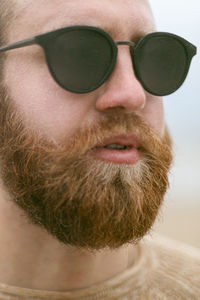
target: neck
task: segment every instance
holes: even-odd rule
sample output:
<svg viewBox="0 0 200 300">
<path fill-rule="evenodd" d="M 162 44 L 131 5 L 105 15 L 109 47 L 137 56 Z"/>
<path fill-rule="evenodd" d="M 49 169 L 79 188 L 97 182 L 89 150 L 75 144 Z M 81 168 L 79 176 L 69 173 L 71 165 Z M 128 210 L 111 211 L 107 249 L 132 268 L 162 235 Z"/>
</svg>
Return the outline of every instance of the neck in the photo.
<svg viewBox="0 0 200 300">
<path fill-rule="evenodd" d="M 114 251 L 110 250 L 105 250 L 99 251 L 93 254 L 83 250 L 78 250 L 74 247 L 67 246 L 58 242 L 55 238 L 50 235 L 44 230 L 37 226 L 30 224 L 23 214 L 23 211 L 16 206 L 16 204 L 9 200 L 5 192 L 1 191 L 0 198 L 0 237 L 1 241 L 0 256 L 0 282 L 6 284 L 31 289 L 55 291 L 65 291 L 75 289 L 85 288 L 104 281 L 117 275 L 129 268 L 136 261 L 138 253 L 137 247 L 131 245 L 122 247 Z"/>
</svg>

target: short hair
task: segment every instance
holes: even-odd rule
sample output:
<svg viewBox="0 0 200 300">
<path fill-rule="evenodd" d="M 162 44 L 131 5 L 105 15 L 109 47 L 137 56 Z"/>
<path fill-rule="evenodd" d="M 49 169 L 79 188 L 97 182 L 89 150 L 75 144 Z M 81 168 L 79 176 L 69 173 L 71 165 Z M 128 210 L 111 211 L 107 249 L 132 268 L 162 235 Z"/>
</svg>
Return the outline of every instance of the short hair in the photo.
<svg viewBox="0 0 200 300">
<path fill-rule="evenodd" d="M 14 8 L 15 4 L 13 0 L 0 0 L 0 46 L 2 46 L 6 44 L 8 39 L 8 28 L 10 27 L 11 23 L 11 22 L 14 18 L 14 12 L 15 12 Z M 3 70 L 3 66 L 4 66 L 3 62 L 6 55 L 3 51 L 0 55 L 0 81 L 1 81 Z"/>
<path fill-rule="evenodd" d="M 13 9 L 13 4 L 14 4 L 12 0 L 7 0 L 9 1 L 2 0 L 4 1 L 0 1 L 0 44 L 1 46 L 6 43 L 8 27 L 9 27 L 11 22 L 14 10 Z"/>
</svg>

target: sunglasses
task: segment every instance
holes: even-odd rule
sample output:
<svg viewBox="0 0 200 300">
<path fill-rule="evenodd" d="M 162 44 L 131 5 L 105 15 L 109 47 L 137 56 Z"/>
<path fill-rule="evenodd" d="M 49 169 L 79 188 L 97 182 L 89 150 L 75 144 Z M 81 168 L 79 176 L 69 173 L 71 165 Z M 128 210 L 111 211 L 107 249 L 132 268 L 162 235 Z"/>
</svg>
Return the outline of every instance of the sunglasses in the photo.
<svg viewBox="0 0 200 300">
<path fill-rule="evenodd" d="M 55 81 L 63 88 L 68 91 L 76 93 L 88 93 L 93 91 L 100 87 L 109 77 L 114 69 L 116 62 L 118 50 L 118 46 L 123 45 L 129 46 L 134 71 L 137 78 L 145 90 L 154 95 L 161 96 L 169 95 L 177 90 L 183 83 L 188 73 L 192 58 L 197 53 L 197 48 L 186 40 L 174 34 L 162 32 L 156 32 L 148 34 L 141 38 L 137 43 L 130 41 L 119 41 L 115 42 L 109 34 L 103 30 L 99 28 L 88 26 L 73 26 L 56 30 L 5 46 L 0 48 L 0 52 L 6 51 L 36 44 L 40 45 L 44 50 L 48 67 L 51 74 Z"/>
</svg>

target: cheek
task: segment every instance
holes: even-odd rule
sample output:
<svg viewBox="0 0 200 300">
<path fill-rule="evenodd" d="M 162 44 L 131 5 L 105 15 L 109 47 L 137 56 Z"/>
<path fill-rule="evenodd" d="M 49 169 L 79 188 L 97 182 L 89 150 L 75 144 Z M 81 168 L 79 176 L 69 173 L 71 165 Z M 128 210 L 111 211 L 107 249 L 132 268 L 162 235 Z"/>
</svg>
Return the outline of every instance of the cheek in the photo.
<svg viewBox="0 0 200 300">
<path fill-rule="evenodd" d="M 23 58 L 15 55 L 15 57 L 10 56 L 6 64 L 6 69 L 5 82 L 9 89 L 9 94 L 22 115 L 27 126 L 33 127 L 49 138 L 55 139 L 57 140 L 72 134 L 78 130 L 82 123 L 87 117 L 89 102 L 84 99 L 86 96 L 70 93 L 61 88 L 52 78 L 44 61 L 42 63 L 34 64 L 30 58 L 24 56 Z"/>
<path fill-rule="evenodd" d="M 165 127 L 164 110 L 163 101 L 161 97 L 158 97 L 150 95 L 147 98 L 147 103 L 145 107 L 143 112 L 143 116 L 145 120 L 150 126 L 157 135 L 161 137 L 164 135 Z"/>
</svg>

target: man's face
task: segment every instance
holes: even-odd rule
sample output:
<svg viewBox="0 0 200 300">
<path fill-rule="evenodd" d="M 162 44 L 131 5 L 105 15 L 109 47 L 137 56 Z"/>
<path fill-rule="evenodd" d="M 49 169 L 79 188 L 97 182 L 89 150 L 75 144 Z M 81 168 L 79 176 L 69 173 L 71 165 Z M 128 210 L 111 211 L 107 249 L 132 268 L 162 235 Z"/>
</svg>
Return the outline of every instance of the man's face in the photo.
<svg viewBox="0 0 200 300">
<path fill-rule="evenodd" d="M 38 46 L 32 46 L 9 52 L 5 64 L 5 78 L 1 92 L 2 101 L 1 114 L 7 110 L 7 118 L 1 118 L 1 127 L 6 134 L 1 141 L 2 178 L 13 199 L 22 208 L 33 223 L 43 227 L 63 243 L 90 249 L 99 249 L 107 246 L 115 248 L 129 242 L 139 240 L 151 227 L 157 214 L 167 187 L 167 174 L 171 160 L 169 137 L 165 129 L 162 98 L 151 95 L 144 91 L 134 74 L 128 46 L 120 46 L 115 69 L 107 81 L 99 89 L 87 94 L 75 94 L 62 89 L 52 78 L 48 70 L 42 49 Z M 114 40 L 136 41 L 147 33 L 155 31 L 153 19 L 147 2 L 143 0 L 91 0 L 83 1 L 79 0 L 67 1 L 63 0 L 47 1 L 27 1 L 27 7 L 22 11 L 8 35 L 8 42 L 13 42 L 66 26 L 77 25 L 88 25 L 102 28 L 110 33 Z M 110 139 L 114 145 L 120 140 L 133 138 L 137 141 L 136 159 L 123 160 L 123 151 L 103 150 L 102 156 L 95 147 Z"/>
<path fill-rule="evenodd" d="M 91 93 L 83 95 L 73 94 L 62 89 L 52 78 L 47 67 L 42 49 L 38 46 L 32 46 L 13 51 L 8 54 L 9 58 L 7 62 L 6 78 L 10 89 L 10 94 L 13 98 L 19 109 L 23 113 L 28 125 L 32 124 L 49 138 L 62 141 L 76 132 L 79 128 L 91 123 L 98 121 L 104 115 L 119 108 L 124 112 L 137 112 L 151 127 L 160 137 L 164 132 L 163 109 L 162 99 L 146 93 L 134 75 L 128 46 L 119 46 L 119 53 L 116 67 L 112 75 L 106 83 L 97 90 Z M 24 10 L 15 25 L 11 28 L 8 41 L 12 42 L 63 27 L 73 25 L 89 25 L 99 27 L 109 31 L 115 41 L 124 40 L 136 41 L 147 33 L 155 31 L 155 27 L 151 12 L 146 0 L 118 0 L 114 1 L 110 0 L 64 1 L 58 0 L 53 1 L 29 1 L 32 3 Z M 24 0 L 25 4 L 30 2 Z"/>
</svg>

